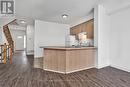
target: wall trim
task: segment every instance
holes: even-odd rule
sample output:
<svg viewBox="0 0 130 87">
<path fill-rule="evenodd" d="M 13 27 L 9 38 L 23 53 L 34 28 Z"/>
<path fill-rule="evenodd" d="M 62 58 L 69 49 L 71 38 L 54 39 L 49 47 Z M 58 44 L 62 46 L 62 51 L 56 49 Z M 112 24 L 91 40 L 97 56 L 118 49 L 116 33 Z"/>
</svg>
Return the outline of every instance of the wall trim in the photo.
<svg viewBox="0 0 130 87">
<path fill-rule="evenodd" d="M 93 67 L 95 66 L 91 67 L 80 69 L 71 71 L 67 71 L 66 74 L 77 72 L 89 69 L 94 68 L 96 67 Z"/>
<path fill-rule="evenodd" d="M 95 68 L 99 69 L 104 68 L 110 66 L 109 63 L 108 65 L 98 66 Z"/>
<path fill-rule="evenodd" d="M 43 69 L 46 71 L 54 72 L 63 74 L 67 74 L 64 72 L 58 71 L 47 69 Z"/>
<path fill-rule="evenodd" d="M 34 59 L 40 59 L 45 57 L 34 57 Z"/>
<path fill-rule="evenodd" d="M 85 68 L 76 70 L 64 72 L 60 71 L 53 70 L 47 69 L 43 69 L 46 71 L 54 72 L 63 74 L 67 74 L 77 72 L 89 69 L 94 68 L 96 67 L 88 67 L 90 68 Z"/>
<path fill-rule="evenodd" d="M 130 72 L 130 69 L 129 69 L 122 67 L 121 67 L 117 65 L 109 65 L 114 68 L 115 68 L 128 72 Z"/>
</svg>

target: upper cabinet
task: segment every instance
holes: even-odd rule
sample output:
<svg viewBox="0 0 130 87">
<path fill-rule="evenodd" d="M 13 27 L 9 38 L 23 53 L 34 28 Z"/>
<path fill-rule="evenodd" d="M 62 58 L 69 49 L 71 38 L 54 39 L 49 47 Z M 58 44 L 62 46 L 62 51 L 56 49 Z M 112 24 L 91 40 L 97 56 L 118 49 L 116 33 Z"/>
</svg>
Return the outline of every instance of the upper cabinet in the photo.
<svg viewBox="0 0 130 87">
<path fill-rule="evenodd" d="M 87 38 L 90 39 L 94 39 L 94 19 L 92 19 L 88 21 L 75 26 L 70 29 L 70 34 L 72 35 L 76 35 L 76 38 L 78 38 L 78 34 L 82 32 L 86 32 L 87 34 Z"/>
</svg>

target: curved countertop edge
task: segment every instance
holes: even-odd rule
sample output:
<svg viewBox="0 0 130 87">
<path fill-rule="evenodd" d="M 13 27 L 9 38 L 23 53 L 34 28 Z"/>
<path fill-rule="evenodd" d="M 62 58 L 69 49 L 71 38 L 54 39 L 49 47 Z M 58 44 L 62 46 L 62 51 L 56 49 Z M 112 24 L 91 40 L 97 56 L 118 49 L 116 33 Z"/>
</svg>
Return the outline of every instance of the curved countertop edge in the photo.
<svg viewBox="0 0 130 87">
<path fill-rule="evenodd" d="M 93 49 L 94 50 L 98 48 L 96 47 L 71 47 L 59 46 L 40 46 L 40 48 L 51 50 L 92 50 Z"/>
</svg>

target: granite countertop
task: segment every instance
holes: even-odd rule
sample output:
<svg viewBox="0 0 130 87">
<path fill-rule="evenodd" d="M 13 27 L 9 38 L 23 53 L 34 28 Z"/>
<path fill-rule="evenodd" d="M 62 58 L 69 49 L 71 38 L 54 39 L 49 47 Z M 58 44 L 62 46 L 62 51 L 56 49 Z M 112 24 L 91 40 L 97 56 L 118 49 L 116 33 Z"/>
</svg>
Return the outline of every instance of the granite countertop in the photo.
<svg viewBox="0 0 130 87">
<path fill-rule="evenodd" d="M 97 49 L 97 47 L 92 47 L 94 46 L 89 47 L 85 47 L 75 46 L 40 46 L 40 48 L 48 49 L 57 50 L 84 50 Z"/>
</svg>

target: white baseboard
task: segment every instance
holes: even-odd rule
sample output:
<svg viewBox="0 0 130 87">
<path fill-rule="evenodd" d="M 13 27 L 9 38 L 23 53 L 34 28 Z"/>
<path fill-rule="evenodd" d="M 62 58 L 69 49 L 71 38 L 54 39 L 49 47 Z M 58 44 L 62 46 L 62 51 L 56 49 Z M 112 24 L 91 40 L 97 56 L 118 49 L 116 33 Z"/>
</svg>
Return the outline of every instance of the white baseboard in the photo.
<svg viewBox="0 0 130 87">
<path fill-rule="evenodd" d="M 46 71 L 54 72 L 58 73 L 67 74 L 64 72 L 58 71 L 47 69 L 43 69 Z"/>
<path fill-rule="evenodd" d="M 40 59 L 44 57 L 42 57 L 34 57 L 34 59 Z"/>
<path fill-rule="evenodd" d="M 124 68 L 126 67 L 122 67 L 115 65 L 109 65 L 114 68 L 115 68 L 128 72 L 130 72 L 130 69 Z"/>
<path fill-rule="evenodd" d="M 52 70 L 48 69 L 44 69 L 44 70 L 54 72 L 58 73 L 67 74 L 76 72 L 89 69 L 94 68 L 96 67 L 90 67 L 88 68 L 87 68 L 76 70 L 64 72 Z M 128 72 L 130 72 L 130 70 L 129 69 L 118 66 L 114 65 L 107 65 L 112 67 L 115 68 Z M 108 66 L 101 66 L 103 67 L 99 67 L 96 69 L 100 69 L 106 67 Z"/>
<path fill-rule="evenodd" d="M 104 68 L 110 66 L 109 63 L 108 65 L 96 66 L 97 70 L 98 69 Z"/>
<path fill-rule="evenodd" d="M 34 51 L 33 50 L 29 50 L 25 52 L 27 53 L 25 54 L 30 55 L 34 55 Z"/>
<path fill-rule="evenodd" d="M 76 70 L 71 71 L 67 71 L 66 74 L 72 73 L 85 70 L 93 68 L 96 68 L 94 67 L 87 67 L 89 68 L 85 68 Z"/>
<path fill-rule="evenodd" d="M 96 68 L 94 67 L 88 67 L 90 68 L 85 68 L 76 70 L 70 71 L 65 72 L 52 70 L 48 69 L 44 69 L 45 71 L 49 71 L 58 73 L 67 74 L 76 72 L 85 70 L 93 68 Z"/>
</svg>

